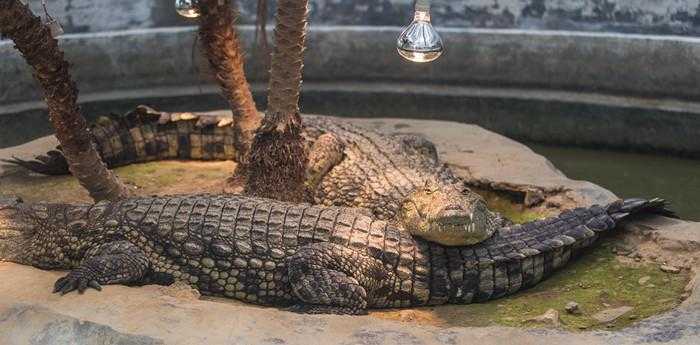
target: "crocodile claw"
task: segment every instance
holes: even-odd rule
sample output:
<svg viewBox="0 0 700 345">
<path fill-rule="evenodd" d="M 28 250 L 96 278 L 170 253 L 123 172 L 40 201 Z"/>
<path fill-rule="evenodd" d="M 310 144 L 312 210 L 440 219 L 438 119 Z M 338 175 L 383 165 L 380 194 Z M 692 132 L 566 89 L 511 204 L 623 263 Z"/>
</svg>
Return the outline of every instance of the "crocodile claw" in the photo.
<svg viewBox="0 0 700 345">
<path fill-rule="evenodd" d="M 96 290 L 101 291 L 101 285 L 95 280 L 88 279 L 87 277 L 80 276 L 69 273 L 67 276 L 58 279 L 54 284 L 53 293 L 59 293 L 63 295 L 75 290 L 82 294 L 88 288 L 92 288 Z"/>
<path fill-rule="evenodd" d="M 101 285 L 96 281 L 94 280 L 92 280 L 88 282 L 88 286 L 98 291 L 101 291 L 102 289 Z"/>
<path fill-rule="evenodd" d="M 65 283 L 65 282 L 67 278 L 65 277 L 61 277 L 63 278 L 60 278 L 55 282 L 53 290 L 53 293 L 56 293 L 61 290 L 61 289 Z"/>
</svg>

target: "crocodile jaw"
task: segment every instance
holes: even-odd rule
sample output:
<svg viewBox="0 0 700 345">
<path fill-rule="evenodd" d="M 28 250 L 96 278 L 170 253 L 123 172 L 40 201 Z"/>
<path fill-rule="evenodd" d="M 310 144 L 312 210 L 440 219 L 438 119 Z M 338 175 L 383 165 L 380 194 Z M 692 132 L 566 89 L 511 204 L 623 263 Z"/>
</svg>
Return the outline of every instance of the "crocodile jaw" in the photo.
<svg viewBox="0 0 700 345">
<path fill-rule="evenodd" d="M 493 233 L 494 228 L 488 222 L 488 211 L 483 200 L 475 200 L 462 194 L 459 189 L 426 182 L 425 188 L 419 188 L 411 194 L 403 201 L 399 215 L 399 220 L 405 229 L 415 236 L 437 243 L 448 246 L 460 246 L 476 244 L 490 237 Z"/>
<path fill-rule="evenodd" d="M 472 245 L 482 241 L 491 236 L 491 234 L 484 233 L 470 218 L 458 224 L 452 223 L 446 223 L 442 220 L 438 220 L 430 223 L 428 231 L 426 231 L 421 235 L 424 239 L 448 246 L 457 246 Z"/>
</svg>

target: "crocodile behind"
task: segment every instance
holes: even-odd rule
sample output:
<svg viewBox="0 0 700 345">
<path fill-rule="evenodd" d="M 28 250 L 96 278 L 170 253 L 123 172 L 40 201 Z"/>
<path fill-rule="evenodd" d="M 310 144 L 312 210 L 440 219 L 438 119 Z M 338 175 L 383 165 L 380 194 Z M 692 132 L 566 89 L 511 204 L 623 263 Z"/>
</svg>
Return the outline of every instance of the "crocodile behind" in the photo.
<svg viewBox="0 0 700 345">
<path fill-rule="evenodd" d="M 468 189 L 462 180 L 454 175 L 446 165 L 439 162 L 435 145 L 419 135 L 382 133 L 355 126 L 349 121 L 332 117 L 306 115 L 303 119 L 305 136 L 309 151 L 308 188 L 311 202 L 319 205 L 359 208 L 380 219 L 388 220 L 416 235 L 447 245 L 473 244 L 489 237 L 499 227 L 508 223 L 501 216 L 488 210 L 484 198 Z M 202 116 L 189 113 L 172 113 L 160 112 L 142 106 L 125 116 L 103 117 L 91 126 L 91 131 L 99 152 L 110 168 L 141 162 L 170 159 L 227 160 L 235 158 L 231 117 Z M 68 174 L 67 165 L 59 151 L 52 151 L 34 161 L 16 159 L 11 162 L 45 174 Z"/>
</svg>

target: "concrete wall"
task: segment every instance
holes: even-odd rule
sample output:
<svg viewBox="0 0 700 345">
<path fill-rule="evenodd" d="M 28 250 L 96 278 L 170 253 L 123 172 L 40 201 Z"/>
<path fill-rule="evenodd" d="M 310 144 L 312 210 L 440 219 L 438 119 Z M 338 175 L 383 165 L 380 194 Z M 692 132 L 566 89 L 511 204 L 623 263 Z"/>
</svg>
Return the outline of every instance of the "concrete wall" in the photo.
<svg viewBox="0 0 700 345">
<path fill-rule="evenodd" d="M 305 59 L 304 82 L 389 82 L 400 81 L 440 85 L 436 90 L 450 91 L 448 86 L 515 87 L 525 89 L 539 89 L 662 98 L 666 97 L 700 102 L 700 38 L 672 38 L 661 36 L 602 34 L 575 34 L 564 32 L 476 29 L 443 29 L 442 33 L 447 49 L 443 57 L 432 64 L 412 64 L 399 59 L 394 47 L 396 37 L 401 30 L 397 27 L 317 27 L 311 29 Z M 102 92 L 152 87 L 190 86 L 209 81 L 205 60 L 195 51 L 193 62 L 194 27 L 183 27 L 68 35 L 61 38 L 61 45 L 73 66 L 73 74 L 84 92 Z M 0 104 L 39 100 L 40 95 L 26 63 L 8 41 L 0 45 Z M 267 72 L 252 46 L 254 31 L 249 25 L 239 27 L 249 57 L 245 70 L 250 81 L 266 81 Z"/>
<path fill-rule="evenodd" d="M 441 26 L 459 27 L 536 29 L 667 34 L 700 36 L 700 0 L 436 0 L 434 5 L 433 16 L 436 23 Z M 56 0 L 49 2 L 51 13 L 63 22 L 68 32 L 89 32 L 182 25 L 190 25 L 194 22 L 177 17 L 173 6 L 174 0 Z M 413 0 L 311 0 L 311 20 L 313 25 L 404 25 L 410 16 Z M 257 0 L 241 0 L 237 2 L 242 14 L 241 23 L 254 23 Z M 30 0 L 36 10 L 40 10 L 40 0 Z M 274 0 L 270 0 L 270 17 L 274 11 Z"/>
<path fill-rule="evenodd" d="M 700 47 L 698 9 L 700 0 L 474 0 L 444 1 L 435 5 L 435 20 L 440 26 L 447 49 L 441 60 L 425 65 L 408 63 L 399 58 L 394 47 L 400 28 L 410 16 L 411 0 L 312 0 L 312 23 L 305 63 L 302 110 L 339 115 L 438 118 L 474 123 L 518 139 L 589 146 L 665 152 L 700 157 Z M 52 14 L 63 22 L 68 34 L 59 38 L 81 92 L 80 99 L 87 114 L 126 111 L 141 102 L 168 110 L 203 110 L 226 107 L 207 71 L 205 60 L 194 51 L 195 21 L 183 19 L 175 13 L 172 0 L 57 0 L 49 2 Z M 0 42 L 0 147 L 26 141 L 26 128 L 40 129 L 32 134 L 50 133 L 41 94 L 26 64 L 9 41 Z M 239 26 L 248 57 L 246 72 L 257 91 L 263 91 L 267 73 L 253 47 L 253 27 Z M 253 22 L 256 0 L 241 0 L 242 23 Z M 258 104 L 264 110 L 264 91 L 256 93 Z M 29 0 L 39 13 L 40 0 Z M 574 31 L 550 31 L 533 29 L 570 29 Z M 662 35 L 658 33 L 676 33 L 688 36 Z"/>
<path fill-rule="evenodd" d="M 517 139 L 552 143 L 664 152 L 700 157 L 700 54 L 700 38 L 565 32 L 452 28 L 442 30 L 448 50 L 440 60 L 428 65 L 408 63 L 399 58 L 394 47 L 399 27 L 316 26 L 311 29 L 305 60 L 302 111 L 338 115 L 361 116 L 432 118 L 474 123 Z M 164 110 L 206 110 L 226 107 L 204 65 L 205 60 L 192 52 L 195 27 L 182 27 L 66 35 L 61 38 L 61 44 L 73 66 L 72 72 L 81 90 L 81 101 L 86 114 L 97 115 L 108 111 L 125 112 L 137 104 L 149 104 Z M 26 64 L 8 41 L 0 45 L 0 146 L 26 141 L 27 128 L 35 135 L 50 132 L 38 89 Z M 239 27 L 248 52 L 247 75 L 258 91 L 264 90 L 265 69 L 251 47 L 253 27 Z M 264 110 L 264 93 L 256 92 L 258 105 Z"/>
</svg>

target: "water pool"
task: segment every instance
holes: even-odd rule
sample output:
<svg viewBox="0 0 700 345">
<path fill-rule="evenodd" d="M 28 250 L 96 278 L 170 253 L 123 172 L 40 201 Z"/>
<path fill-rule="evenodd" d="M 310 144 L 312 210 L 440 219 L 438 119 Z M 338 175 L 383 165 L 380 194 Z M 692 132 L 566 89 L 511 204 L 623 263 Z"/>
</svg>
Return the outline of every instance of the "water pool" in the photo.
<svg viewBox="0 0 700 345">
<path fill-rule="evenodd" d="M 686 159 L 662 155 L 642 154 L 546 145 L 529 143 L 528 146 L 536 152 L 548 158 L 553 164 L 570 178 L 590 181 L 608 189 L 612 191 L 621 197 L 662 197 L 672 202 L 672 209 L 676 211 L 681 218 L 691 220 L 700 221 L 700 160 Z"/>
</svg>

